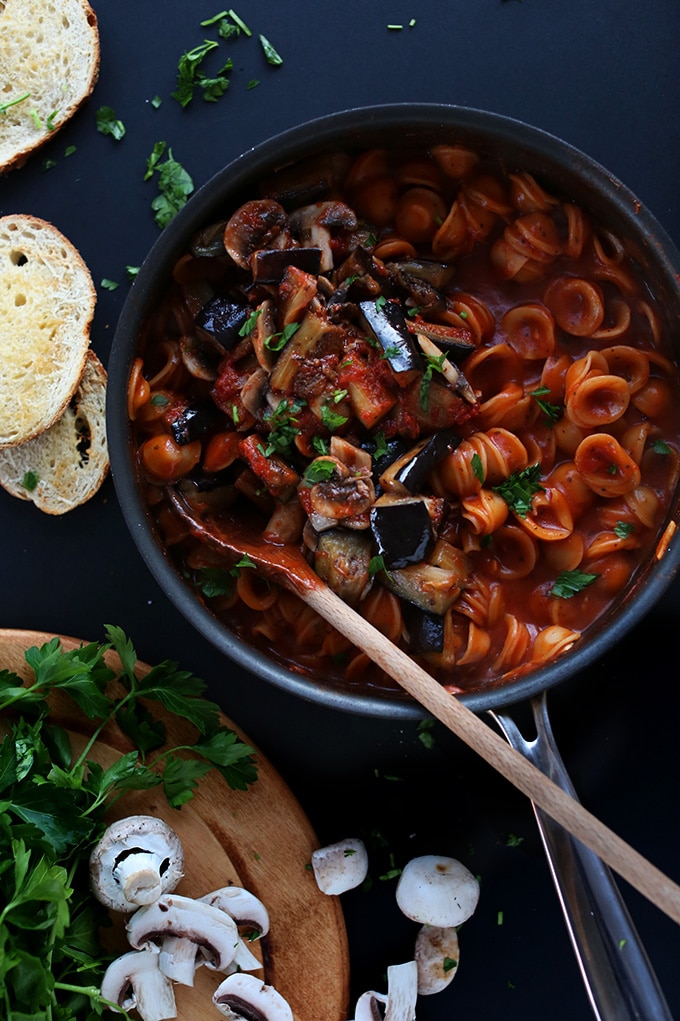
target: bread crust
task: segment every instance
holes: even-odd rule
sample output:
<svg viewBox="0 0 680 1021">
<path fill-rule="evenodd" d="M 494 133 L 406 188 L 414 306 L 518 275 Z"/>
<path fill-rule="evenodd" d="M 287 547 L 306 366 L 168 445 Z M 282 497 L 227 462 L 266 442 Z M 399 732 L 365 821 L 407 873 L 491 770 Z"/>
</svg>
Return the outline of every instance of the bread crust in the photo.
<svg viewBox="0 0 680 1021">
<path fill-rule="evenodd" d="M 82 379 L 74 396 L 65 412 L 53 426 L 29 442 L 0 451 L 0 485 L 15 497 L 32 501 L 43 513 L 61 515 L 89 500 L 100 488 L 108 474 L 109 460 L 106 438 L 105 413 L 107 373 L 94 352 L 89 350 Z M 25 482 L 29 473 L 33 475 L 34 488 L 27 488 Z"/>
<path fill-rule="evenodd" d="M 27 442 L 51 426 L 63 413 L 77 388 L 85 366 L 97 294 L 87 266 L 77 250 L 52 224 L 31 215 L 17 214 L 0 218 L 0 449 Z"/>
<path fill-rule="evenodd" d="M 52 138 L 56 131 L 65 125 L 92 94 L 99 74 L 100 44 L 97 16 L 87 0 L 5 0 L 3 10 L 0 6 L 0 105 L 11 103 L 28 93 L 27 99 L 9 106 L 0 116 L 0 175 L 23 165 L 28 157 Z"/>
</svg>

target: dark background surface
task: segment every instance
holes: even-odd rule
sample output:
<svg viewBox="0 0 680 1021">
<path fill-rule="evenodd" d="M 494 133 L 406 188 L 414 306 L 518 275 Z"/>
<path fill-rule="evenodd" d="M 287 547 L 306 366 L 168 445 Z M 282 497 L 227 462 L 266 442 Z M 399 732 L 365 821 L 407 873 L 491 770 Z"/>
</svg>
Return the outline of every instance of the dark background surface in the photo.
<svg viewBox="0 0 680 1021">
<path fill-rule="evenodd" d="M 171 98 L 180 53 L 215 35 L 199 24 L 222 9 L 212 0 L 95 0 L 103 46 L 100 78 L 92 101 L 20 170 L 0 180 L 0 213 L 25 212 L 49 219 L 81 250 L 100 294 L 92 333 L 94 349 L 106 364 L 116 321 L 128 290 L 125 265 L 139 265 L 158 234 L 150 207 L 156 184 L 142 180 L 153 143 L 164 139 L 199 186 L 240 153 L 287 127 L 334 110 L 383 102 L 442 101 L 500 112 L 549 131 L 593 156 L 633 191 L 680 244 L 679 11 L 676 0 L 492 0 L 332 2 L 241 0 L 235 9 L 254 35 L 221 45 L 234 61 L 230 90 L 214 105 L 197 98 L 185 111 Z M 366 987 L 385 991 L 385 967 L 411 956 L 413 929 L 394 905 L 395 881 L 378 878 L 416 853 L 441 853 L 460 857 L 482 880 L 479 910 L 462 929 L 460 972 L 446 993 L 418 1001 L 418 1021 L 515 1021 L 578 1021 L 591 1016 L 527 801 L 437 724 L 431 749 L 420 741 L 417 722 L 362 719 L 303 703 L 246 674 L 206 644 L 175 610 L 144 566 L 124 523 L 110 478 L 93 501 L 61 518 L 51 518 L 0 490 L 0 625 L 102 639 L 104 623 L 122 625 L 147 663 L 170 657 L 205 679 L 213 696 L 273 761 L 302 803 L 323 844 L 352 834 L 365 837 L 371 853 L 372 890 L 345 895 L 352 973 L 351 1006 Z M 552 724 L 576 787 L 586 806 L 664 871 L 677 879 L 679 847 L 677 737 L 680 584 L 676 580 L 648 618 L 591 669 L 550 693 Z M 680 945 L 677 926 L 622 882 L 624 896 L 674 1013 L 680 1014 Z M 105 104 L 114 108 L 128 130 L 121 143 L 97 133 L 94 113 Z M 263 32 L 284 59 L 279 69 L 266 65 L 256 34 Z M 100 287 L 103 278 L 121 282 L 114 292 Z"/>
</svg>

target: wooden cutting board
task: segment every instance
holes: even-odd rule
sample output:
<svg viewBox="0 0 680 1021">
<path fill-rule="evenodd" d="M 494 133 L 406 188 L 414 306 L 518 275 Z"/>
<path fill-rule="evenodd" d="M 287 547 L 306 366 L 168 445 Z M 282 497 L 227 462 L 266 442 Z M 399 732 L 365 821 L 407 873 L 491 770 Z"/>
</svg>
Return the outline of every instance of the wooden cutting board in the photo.
<svg viewBox="0 0 680 1021">
<path fill-rule="evenodd" d="M 178 811 L 168 806 L 160 789 L 129 793 L 116 805 L 110 820 L 133 814 L 159 815 L 177 831 L 185 850 L 185 875 L 176 891 L 186 896 L 199 896 L 230 883 L 244 887 L 261 899 L 270 913 L 271 931 L 259 943 L 264 968 L 255 973 L 281 992 L 291 1005 L 297 1021 L 344 1021 L 348 1017 L 349 959 L 344 921 L 339 900 L 320 893 L 309 865 L 312 851 L 319 846 L 314 832 L 295 797 L 268 760 L 257 750 L 258 781 L 246 792 L 232 790 L 218 774 L 210 774 L 201 781 L 193 799 Z M 222 976 L 204 967 L 198 970 L 194 988 L 175 987 L 179 1021 L 200 1021 L 219 1016 L 210 999 Z M 55 635 L 32 631 L 0 629 L 0 669 L 9 669 L 25 679 L 32 674 L 24 659 L 25 649 L 48 642 Z M 91 725 L 68 699 L 60 697 L 54 702 L 54 719 L 70 730 L 75 750 L 86 741 Z M 132 747 L 117 728 L 106 729 L 90 757 L 107 765 Z M 184 725 L 154 703 L 153 712 L 165 722 L 170 742 L 181 743 Z M 115 917 L 121 951 L 129 949 L 123 937 L 123 916 Z M 252 746 L 252 741 L 232 722 L 224 716 L 221 721 Z M 65 650 L 87 643 L 60 635 Z M 110 664 L 115 670 L 117 658 L 111 653 Z M 150 668 L 140 663 L 140 675 Z"/>
</svg>

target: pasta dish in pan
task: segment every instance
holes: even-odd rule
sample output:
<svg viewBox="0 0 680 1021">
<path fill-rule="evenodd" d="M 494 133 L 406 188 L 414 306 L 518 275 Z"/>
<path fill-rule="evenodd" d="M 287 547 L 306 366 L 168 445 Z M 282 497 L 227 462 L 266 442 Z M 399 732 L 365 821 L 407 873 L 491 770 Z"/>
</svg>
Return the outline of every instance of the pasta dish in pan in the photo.
<svg viewBox="0 0 680 1021">
<path fill-rule="evenodd" d="M 511 170 L 460 145 L 438 145 L 428 151 L 369 150 L 354 156 L 338 154 L 283 171 L 198 234 L 176 264 L 167 291 L 147 320 L 129 383 L 128 404 L 146 502 L 168 554 L 208 608 L 234 632 L 291 669 L 367 691 L 395 690 L 393 682 L 295 596 L 263 580 L 247 561 L 229 564 L 173 511 L 167 488 L 178 488 L 199 522 L 204 509 L 257 519 L 267 542 L 298 544 L 329 586 L 455 693 L 493 686 L 560 655 L 606 610 L 656 544 L 678 476 L 678 378 L 662 313 L 624 242 L 572 200 L 554 194 L 521 168 Z"/>
</svg>

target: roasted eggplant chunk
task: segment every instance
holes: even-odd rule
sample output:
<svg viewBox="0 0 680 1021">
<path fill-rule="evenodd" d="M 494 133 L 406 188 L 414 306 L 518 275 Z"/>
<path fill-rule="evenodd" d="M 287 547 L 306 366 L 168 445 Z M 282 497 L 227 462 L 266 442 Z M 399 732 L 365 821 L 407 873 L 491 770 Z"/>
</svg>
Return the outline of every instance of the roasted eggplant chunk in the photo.
<svg viewBox="0 0 680 1021">
<path fill-rule="evenodd" d="M 404 616 L 409 635 L 409 649 L 413 652 L 419 653 L 434 652 L 440 652 L 444 649 L 445 626 L 445 616 L 425 611 L 410 603 L 404 603 Z"/>
<path fill-rule="evenodd" d="M 339 528 L 321 533 L 314 556 L 315 571 L 341 599 L 351 606 L 356 606 L 371 582 L 370 566 L 371 556 L 371 540 L 367 533 L 350 531 Z"/>
<path fill-rule="evenodd" d="M 380 344 L 388 361 L 395 373 L 417 373 L 421 371 L 423 363 L 417 346 L 407 326 L 403 307 L 397 302 L 381 299 L 377 301 L 363 301 L 359 303 L 359 308 L 364 324 Z"/>
<path fill-rule="evenodd" d="M 260 250 L 253 253 L 250 261 L 254 282 L 261 283 L 277 283 L 281 281 L 288 266 L 294 266 L 314 276 L 319 274 L 321 262 L 321 249 L 314 247 L 302 247 L 298 248 Z"/>
<path fill-rule="evenodd" d="M 216 341 L 225 351 L 233 347 L 239 338 L 239 332 L 251 313 L 250 307 L 245 303 L 236 301 L 230 298 L 218 295 L 208 301 L 196 318 L 196 325 L 212 334 Z"/>
<path fill-rule="evenodd" d="M 386 569 L 401 568 L 420 563 L 427 558 L 434 546 L 435 540 L 431 517 L 425 499 L 407 498 L 394 500 L 378 500 L 371 509 L 370 516 L 371 529 L 377 548 Z"/>
<path fill-rule="evenodd" d="M 387 491 L 403 495 L 415 495 L 420 492 L 429 474 L 444 457 L 458 446 L 461 437 L 452 429 L 443 429 L 422 440 L 405 454 L 393 461 L 381 475 L 379 481 L 382 488 Z"/>
<path fill-rule="evenodd" d="M 214 423 L 217 417 L 215 406 L 210 402 L 196 402 L 186 406 L 170 421 L 170 428 L 173 438 L 178 445 L 185 445 L 203 437 Z"/>
</svg>

